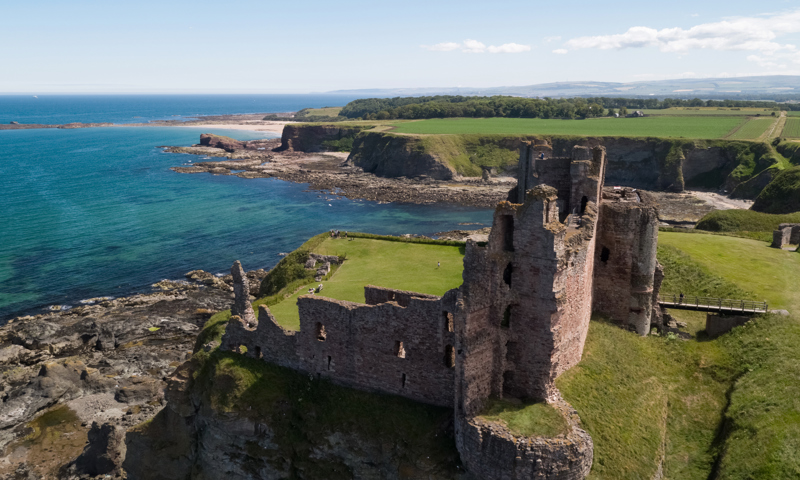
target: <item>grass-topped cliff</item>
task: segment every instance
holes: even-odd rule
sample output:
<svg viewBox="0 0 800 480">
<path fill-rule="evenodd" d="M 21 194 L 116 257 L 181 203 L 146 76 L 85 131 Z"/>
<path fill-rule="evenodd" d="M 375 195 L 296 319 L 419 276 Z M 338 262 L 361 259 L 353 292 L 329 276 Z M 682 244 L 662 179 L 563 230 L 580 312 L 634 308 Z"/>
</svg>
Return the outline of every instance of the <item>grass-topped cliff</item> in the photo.
<svg viewBox="0 0 800 480">
<path fill-rule="evenodd" d="M 800 471 L 795 447 L 800 441 L 800 381 L 800 322 L 797 317 L 763 316 L 716 339 L 708 339 L 702 332 L 704 316 L 695 312 L 672 312 L 698 339 L 682 340 L 674 335 L 641 337 L 596 317 L 591 323 L 582 361 L 556 381 L 565 399 L 577 410 L 594 443 L 594 462 L 589 479 L 652 478 L 661 470 L 665 478 L 696 479 L 783 479 L 796 477 Z M 353 478 L 360 467 L 378 475 L 398 474 L 402 478 L 456 478 L 458 456 L 453 442 L 450 410 L 422 405 L 401 398 L 347 389 L 232 352 L 206 351 L 202 346 L 220 340 L 230 313 L 214 314 L 202 331 L 180 395 L 171 387 L 170 406 L 149 423 L 136 428 L 128 448 L 140 453 L 155 446 L 178 460 L 195 454 L 193 467 L 213 476 L 227 468 L 241 474 L 298 478 Z M 718 235 L 660 232 L 658 259 L 665 267 L 663 290 L 724 297 L 766 299 L 773 308 L 800 309 L 800 296 L 794 287 L 800 280 L 800 254 L 768 248 L 764 242 Z M 483 414 L 484 418 L 504 423 L 521 435 L 552 435 L 563 431 L 563 421 L 546 405 L 496 401 Z M 399 243 L 382 240 L 368 249 L 370 256 L 395 253 Z M 354 245 L 345 266 L 364 245 L 342 239 L 330 243 L 333 254 L 342 241 Z M 302 247 L 320 250 L 328 241 L 320 235 Z M 412 269 L 394 272 L 413 284 L 420 274 Z M 137 452 L 132 458 L 146 467 L 149 457 Z M 171 472 L 174 462 L 152 467 Z"/>
</svg>

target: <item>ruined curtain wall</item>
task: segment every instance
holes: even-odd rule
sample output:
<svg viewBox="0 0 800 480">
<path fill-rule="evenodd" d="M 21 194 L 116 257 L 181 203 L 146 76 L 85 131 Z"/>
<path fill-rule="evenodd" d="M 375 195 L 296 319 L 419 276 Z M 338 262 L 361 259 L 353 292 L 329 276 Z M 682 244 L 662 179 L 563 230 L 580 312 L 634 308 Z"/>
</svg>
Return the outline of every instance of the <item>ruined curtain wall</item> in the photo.
<svg viewBox="0 0 800 480">
<path fill-rule="evenodd" d="M 448 355 L 454 351 L 452 332 L 449 332 L 441 300 L 437 297 L 430 298 L 408 297 L 407 305 L 402 306 L 395 302 L 367 305 L 303 295 L 298 301 L 301 329 L 298 334 L 297 347 L 303 370 L 343 385 L 359 389 L 400 395 L 420 402 L 449 407 L 453 404 L 454 367 Z"/>
</svg>

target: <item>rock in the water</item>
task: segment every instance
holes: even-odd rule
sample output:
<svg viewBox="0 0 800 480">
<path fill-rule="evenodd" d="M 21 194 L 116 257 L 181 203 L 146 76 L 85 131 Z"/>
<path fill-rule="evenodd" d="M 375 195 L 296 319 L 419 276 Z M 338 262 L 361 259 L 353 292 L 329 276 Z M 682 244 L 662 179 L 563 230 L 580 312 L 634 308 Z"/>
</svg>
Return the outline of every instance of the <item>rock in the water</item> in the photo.
<svg viewBox="0 0 800 480">
<path fill-rule="evenodd" d="M 229 152 L 233 152 L 236 150 L 245 148 L 245 142 L 235 140 L 229 137 L 210 134 L 202 134 L 200 138 L 200 145 L 215 148 L 219 148 Z"/>
</svg>

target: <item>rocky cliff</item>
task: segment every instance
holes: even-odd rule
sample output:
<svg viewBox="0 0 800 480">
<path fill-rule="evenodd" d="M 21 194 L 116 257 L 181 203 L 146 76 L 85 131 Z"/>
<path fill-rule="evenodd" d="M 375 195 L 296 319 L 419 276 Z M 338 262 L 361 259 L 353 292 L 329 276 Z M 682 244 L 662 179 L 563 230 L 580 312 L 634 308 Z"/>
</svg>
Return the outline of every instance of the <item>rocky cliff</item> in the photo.
<svg viewBox="0 0 800 480">
<path fill-rule="evenodd" d="M 349 151 L 354 138 L 363 130 L 373 126 L 353 126 L 302 124 L 287 124 L 283 130 L 281 140 L 281 149 L 303 152 L 342 151 Z"/>
<path fill-rule="evenodd" d="M 398 479 L 402 478 L 453 479 L 459 476 L 458 456 L 452 436 L 452 410 L 419 404 L 402 398 L 356 391 L 235 353 L 213 350 L 199 352 L 192 360 L 179 367 L 169 381 L 166 393 L 167 406 L 151 421 L 129 430 L 127 437 L 127 454 L 124 467 L 129 479 L 239 479 L 262 478 L 333 479 Z"/>
</svg>

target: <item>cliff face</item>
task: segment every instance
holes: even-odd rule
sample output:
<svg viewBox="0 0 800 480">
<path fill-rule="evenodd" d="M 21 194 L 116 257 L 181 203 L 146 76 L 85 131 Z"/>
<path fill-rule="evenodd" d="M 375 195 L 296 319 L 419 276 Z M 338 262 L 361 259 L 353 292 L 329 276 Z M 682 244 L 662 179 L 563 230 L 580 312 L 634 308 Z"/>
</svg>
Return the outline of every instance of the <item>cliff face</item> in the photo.
<svg viewBox="0 0 800 480">
<path fill-rule="evenodd" d="M 418 137 L 387 134 L 376 132 L 366 132 L 355 138 L 348 162 L 361 168 L 366 172 L 385 177 L 412 177 L 424 175 L 435 179 L 444 180 L 452 179 L 456 174 L 455 169 L 441 159 L 441 152 L 433 151 L 426 149 Z"/>
<path fill-rule="evenodd" d="M 447 409 L 418 404 L 401 398 L 354 391 L 237 354 L 217 351 L 210 353 L 203 352 L 176 370 L 166 391 L 167 406 L 151 421 L 127 431 L 127 454 L 124 466 L 129 479 L 246 479 L 257 478 L 340 479 L 398 479 L 403 478 L 452 479 L 458 476 L 458 456 L 452 436 L 452 413 Z"/>
<path fill-rule="evenodd" d="M 349 146 L 355 136 L 365 128 L 370 127 L 354 126 L 322 125 L 289 125 L 284 126 L 281 139 L 281 149 L 305 152 L 341 151 L 343 147 Z"/>
</svg>

